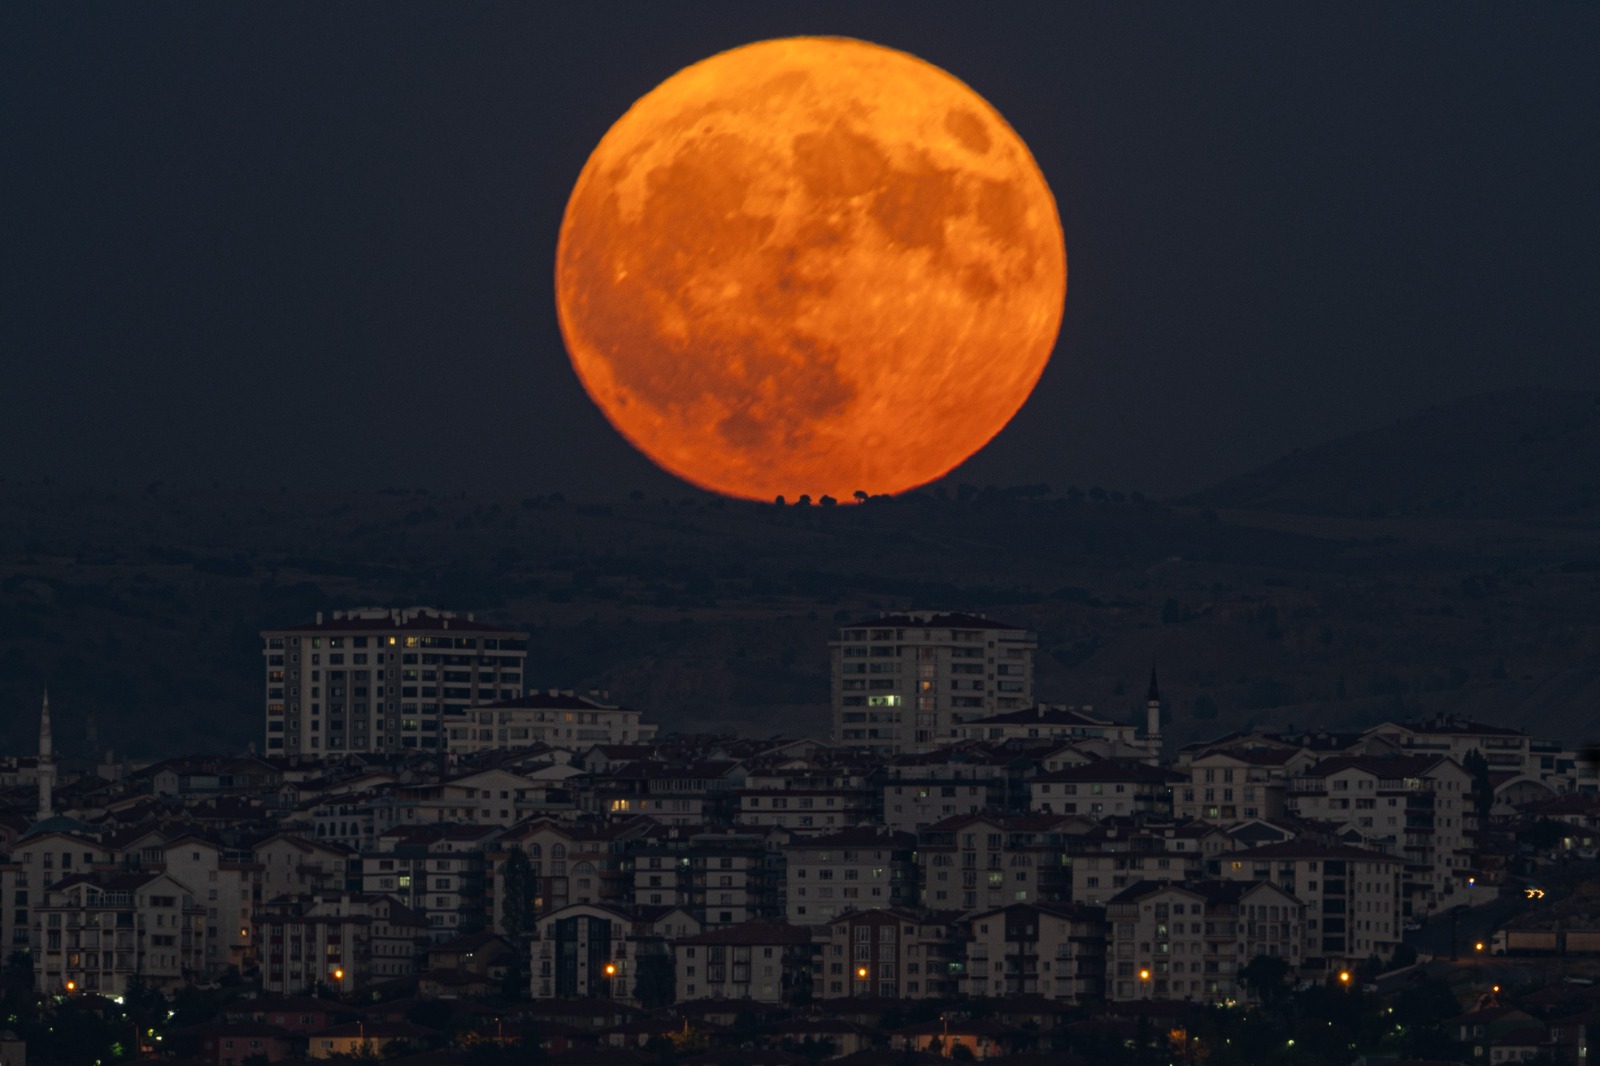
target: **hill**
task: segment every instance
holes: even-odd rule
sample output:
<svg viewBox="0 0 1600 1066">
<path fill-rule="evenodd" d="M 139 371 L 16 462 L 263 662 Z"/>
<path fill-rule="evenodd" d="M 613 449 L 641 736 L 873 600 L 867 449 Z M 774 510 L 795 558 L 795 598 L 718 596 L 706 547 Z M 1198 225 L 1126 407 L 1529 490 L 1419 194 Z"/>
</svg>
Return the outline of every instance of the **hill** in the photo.
<svg viewBox="0 0 1600 1066">
<path fill-rule="evenodd" d="M 1600 463 L 1571 461 L 1595 446 L 1595 397 L 1534 393 L 1448 405 L 1386 429 L 1307 452 L 1189 501 L 1166 503 L 1115 493 L 967 487 L 845 506 L 777 507 L 688 494 L 675 498 L 443 496 L 397 489 L 330 495 L 153 486 L 115 492 L 0 482 L 0 752 L 31 751 L 40 689 L 50 684 L 58 752 L 112 748 L 135 755 L 242 748 L 261 733 L 261 629 L 303 622 L 319 609 L 431 604 L 531 630 L 529 686 L 604 690 L 671 729 L 725 729 L 760 735 L 828 730 L 828 641 L 842 622 L 882 611 L 934 608 L 982 612 L 1038 631 L 1037 695 L 1137 722 L 1151 662 L 1158 664 L 1171 718 L 1167 733 L 1180 742 L 1251 723 L 1361 727 L 1386 717 L 1452 711 L 1574 738 L 1600 737 L 1600 514 L 1561 485 L 1593 483 Z M 1472 424 L 1483 424 L 1482 443 L 1462 440 Z"/>
<path fill-rule="evenodd" d="M 1193 495 L 1189 502 L 1205 507 L 1328 515 L 1490 517 L 1600 515 L 1600 393 L 1529 389 L 1470 397 L 1433 408 L 1390 425 L 1295 452 L 1271 464 Z"/>
</svg>

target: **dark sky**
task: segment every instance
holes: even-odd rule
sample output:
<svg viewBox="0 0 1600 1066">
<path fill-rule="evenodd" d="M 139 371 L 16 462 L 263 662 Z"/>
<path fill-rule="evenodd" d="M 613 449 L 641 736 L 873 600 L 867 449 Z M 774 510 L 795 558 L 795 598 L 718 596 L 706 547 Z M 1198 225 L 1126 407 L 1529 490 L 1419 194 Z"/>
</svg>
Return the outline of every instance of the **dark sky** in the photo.
<svg viewBox="0 0 1600 1066">
<path fill-rule="evenodd" d="M 689 62 L 754 39 L 803 33 L 857 35 L 941 64 L 987 97 L 1029 142 L 1061 205 L 1071 274 L 1061 343 L 1034 396 L 1008 429 L 951 480 L 1097 485 L 1158 493 L 1192 489 L 1290 450 L 1461 395 L 1526 384 L 1599 388 L 1600 4 L 1576 3 L 621 4 L 285 3 L 106 3 L 11 3 L 0 8 L 0 477 L 336 488 L 398 486 L 580 495 L 679 490 L 615 435 L 582 393 L 562 350 L 550 296 L 555 238 L 566 196 L 590 149 L 633 100 Z"/>
</svg>

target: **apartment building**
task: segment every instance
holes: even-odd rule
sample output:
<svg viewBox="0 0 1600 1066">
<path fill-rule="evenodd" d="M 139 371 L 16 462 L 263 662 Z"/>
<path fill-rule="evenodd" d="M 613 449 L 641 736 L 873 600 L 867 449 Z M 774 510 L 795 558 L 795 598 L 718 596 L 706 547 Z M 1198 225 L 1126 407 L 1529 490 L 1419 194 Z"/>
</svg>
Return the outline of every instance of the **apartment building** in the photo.
<svg viewBox="0 0 1600 1066">
<path fill-rule="evenodd" d="M 451 825 L 418 827 L 398 827 L 380 835 L 373 850 L 362 855 L 359 861 L 361 892 L 391 897 L 425 922 L 432 940 L 442 941 L 487 927 L 484 885 L 485 854 L 499 832 L 493 827 Z"/>
<path fill-rule="evenodd" d="M 583 803 L 593 812 L 624 819 L 646 814 L 664 825 L 689 827 L 728 823 L 735 805 L 736 792 L 746 783 L 747 769 L 740 761 L 719 759 L 692 762 L 636 761 L 593 776 Z"/>
<path fill-rule="evenodd" d="M 1105 990 L 1106 916 L 1104 909 L 1070 904 L 1018 904 L 976 912 L 962 919 L 967 949 L 961 992 L 969 996 L 1037 996 L 1071 1002 L 1101 998 Z"/>
<path fill-rule="evenodd" d="M 922 905 L 938 910 L 992 908 L 1019 902 L 1051 902 L 1063 899 L 1068 885 L 1066 836 L 1076 827 L 1071 816 L 1049 815 L 1006 816 L 983 815 L 952 818 L 929 826 L 918 833 L 918 875 Z"/>
<path fill-rule="evenodd" d="M 826 833 L 876 820 L 877 789 L 870 776 L 878 768 L 871 761 L 857 762 L 836 758 L 815 759 L 802 758 L 784 761 L 770 767 L 749 767 L 743 785 L 734 791 L 734 822 L 746 826 L 778 826 L 804 833 Z"/>
<path fill-rule="evenodd" d="M 1312 841 L 1293 840 L 1246 850 L 1229 852 L 1207 859 L 1206 868 L 1211 878 L 1247 882 L 1270 881 L 1306 905 L 1301 955 L 1301 968 L 1315 972 L 1332 971 L 1362 963 L 1374 955 L 1387 962 L 1401 940 L 1403 859 L 1362 848 L 1322 845 Z"/>
<path fill-rule="evenodd" d="M 701 999 L 739 999 L 771 1004 L 791 1003 L 803 992 L 811 992 L 811 938 L 808 930 L 781 924 L 749 922 L 681 938 L 674 943 L 678 1001 Z"/>
<path fill-rule="evenodd" d="M 1202 822 L 1192 822 L 1177 826 L 1168 825 L 1146 826 L 1124 821 L 1096 825 L 1084 832 L 1071 835 L 1067 842 L 1070 853 L 1071 900 L 1082 904 L 1102 905 L 1126 888 L 1141 881 L 1178 882 L 1199 879 L 1204 873 L 1206 857 L 1237 849 L 1236 839 L 1218 828 Z"/>
<path fill-rule="evenodd" d="M 259 891 L 263 868 L 249 851 L 226 848 L 210 840 L 186 834 L 161 845 L 158 870 L 191 887 L 197 905 L 205 910 L 205 943 L 202 973 L 218 977 L 230 966 L 242 970 L 255 961 L 255 938 L 253 934 L 253 910 Z"/>
<path fill-rule="evenodd" d="M 1288 799 L 1288 812 L 1301 818 L 1354 828 L 1368 846 L 1403 860 L 1406 865 L 1402 914 L 1422 916 L 1444 907 L 1464 884 L 1471 865 L 1470 834 L 1476 823 L 1471 774 L 1450 757 L 1431 755 L 1389 757 L 1334 756 L 1306 768 L 1293 780 Z"/>
<path fill-rule="evenodd" d="M 782 917 L 785 885 L 783 848 L 794 836 L 782 828 L 742 827 L 660 837 L 633 850 L 633 902 L 640 906 L 679 906 L 696 915 L 708 929 L 751 921 L 776 921 Z"/>
<path fill-rule="evenodd" d="M 1052 704 L 1037 704 L 1027 708 L 969 719 L 957 727 L 957 735 L 962 739 L 995 743 L 1017 740 L 1075 743 L 1093 740 L 1131 747 L 1143 747 L 1137 725 L 1117 722 L 1094 715 L 1092 706 L 1079 708 Z"/>
<path fill-rule="evenodd" d="M 343 892 L 322 892 L 276 898 L 259 906 L 257 927 L 262 941 L 262 982 L 265 993 L 280 995 L 310 993 L 322 985 L 340 995 L 365 989 L 375 984 L 415 975 L 431 929 L 426 919 L 390 896 Z"/>
<path fill-rule="evenodd" d="M 87 831 L 88 827 L 60 815 L 36 825 L 10 847 L 10 863 L 0 869 L 6 883 L 0 894 L 0 935 L 8 952 L 32 950 L 36 956 L 43 946 L 42 927 L 35 909 L 46 902 L 48 887 L 67 877 L 109 868 L 113 853 L 97 841 L 68 827 Z"/>
<path fill-rule="evenodd" d="M 825 835 L 797 837 L 781 848 L 785 859 L 787 922 L 797 926 L 826 925 L 846 911 L 902 907 L 917 903 L 916 836 L 910 833 L 894 832 L 878 826 L 863 826 Z"/>
<path fill-rule="evenodd" d="M 959 816 L 1008 807 L 1011 795 L 1022 793 L 1023 762 L 1012 756 L 992 753 L 969 746 L 955 746 L 926 753 L 897 755 L 884 769 L 879 808 L 883 825 L 893 830 L 914 832 L 936 822 Z"/>
<path fill-rule="evenodd" d="M 262 632 L 265 691 L 265 752 L 268 756 L 443 749 L 451 730 L 465 726 L 469 709 L 519 697 L 523 688 L 528 633 L 476 622 L 472 615 L 419 607 L 403 609 L 363 608 L 317 615 L 312 623 Z"/>
<path fill-rule="evenodd" d="M 1027 781 L 1029 810 L 1045 814 L 1085 815 L 1092 819 L 1125 818 L 1135 816 L 1170 816 L 1173 804 L 1172 795 L 1174 785 L 1182 781 L 1182 777 L 1160 767 L 1129 759 L 1106 759 L 1089 762 L 1034 776 Z"/>
<path fill-rule="evenodd" d="M 189 886 L 161 873 L 118 873 L 102 871 L 72 874 L 52 884 L 34 911 L 41 948 L 35 953 L 38 987 L 51 992 L 82 991 L 111 996 L 122 995 L 136 974 L 147 986 L 176 989 L 199 980 L 206 965 L 206 917 Z"/>
<path fill-rule="evenodd" d="M 1284 813 L 1290 781 L 1306 768 L 1317 761 L 1318 756 L 1305 749 L 1281 745 L 1249 747 L 1221 747 L 1196 754 L 1181 765 L 1177 771 L 1183 779 L 1175 784 L 1174 815 L 1183 820 L 1199 819 L 1228 826 L 1241 820 L 1278 818 Z"/>
<path fill-rule="evenodd" d="M 285 833 L 275 835 L 258 843 L 253 850 L 254 862 L 260 866 L 261 895 L 267 900 L 280 895 L 330 890 L 339 891 L 352 887 L 359 868 L 358 854 L 346 846 L 329 841 L 319 841 Z"/>
<path fill-rule="evenodd" d="M 938 998 L 957 995 L 964 957 L 958 932 L 958 912 L 927 912 L 888 908 L 849 911 L 831 920 L 825 928 L 814 930 L 814 991 L 818 998 L 838 998 L 848 996 L 908 999 Z"/>
<path fill-rule="evenodd" d="M 1538 777 L 1541 773 L 1541 760 L 1534 755 L 1531 735 L 1516 729 L 1485 724 L 1447 715 L 1440 715 L 1433 718 L 1402 723 L 1382 723 L 1365 730 L 1365 736 L 1383 739 L 1395 745 L 1405 754 L 1441 757 L 1464 763 L 1469 752 L 1478 751 L 1483 755 L 1492 773 L 1527 773 Z"/>
<path fill-rule="evenodd" d="M 584 696 L 570 690 L 551 689 L 501 699 L 464 713 L 449 724 L 449 745 L 451 752 L 468 753 L 496 749 L 519 749 L 542 743 L 574 750 L 598 744 L 645 744 L 654 738 L 658 727 L 641 722 L 641 711 L 608 702 L 608 694 L 596 691 Z"/>
<path fill-rule="evenodd" d="M 1038 637 L 1030 631 L 973 614 L 914 612 L 879 617 L 842 628 L 838 639 L 830 643 L 832 663 L 833 738 L 837 742 L 883 754 L 925 751 L 959 738 L 961 725 L 971 720 L 1033 706 L 1033 659 Z"/>
<path fill-rule="evenodd" d="M 1269 881 L 1212 881 L 1181 884 L 1144 881 L 1130 886 L 1110 900 L 1106 909 L 1109 937 L 1107 999 L 1114 1001 L 1142 999 L 1187 999 L 1216 1003 L 1245 998 L 1238 982 L 1238 972 L 1259 954 L 1282 958 L 1297 970 L 1305 938 L 1306 906 L 1293 895 Z"/>
</svg>

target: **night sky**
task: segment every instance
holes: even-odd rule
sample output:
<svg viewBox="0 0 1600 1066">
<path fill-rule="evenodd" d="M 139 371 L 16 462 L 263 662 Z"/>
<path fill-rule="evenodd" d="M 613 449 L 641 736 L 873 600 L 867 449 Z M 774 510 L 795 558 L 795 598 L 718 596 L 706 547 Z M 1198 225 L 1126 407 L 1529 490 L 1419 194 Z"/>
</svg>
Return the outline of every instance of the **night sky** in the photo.
<svg viewBox="0 0 1600 1066">
<path fill-rule="evenodd" d="M 1060 343 L 1035 395 L 1008 429 L 950 480 L 1184 492 L 1310 444 L 1467 394 L 1530 384 L 1600 388 L 1597 238 L 1600 233 L 1600 4 L 771 4 L 513 4 L 395 3 L 121 4 L 11 3 L 0 9 L 0 350 L 5 366 L 0 477 L 333 489 L 398 487 L 580 495 L 679 490 L 611 430 L 582 392 L 561 347 L 551 296 L 555 240 L 565 199 L 590 149 L 631 102 L 682 66 L 752 39 L 840 33 L 904 49 L 944 67 L 989 99 L 1030 144 L 1059 201 L 1069 253 L 1069 289 Z"/>
</svg>

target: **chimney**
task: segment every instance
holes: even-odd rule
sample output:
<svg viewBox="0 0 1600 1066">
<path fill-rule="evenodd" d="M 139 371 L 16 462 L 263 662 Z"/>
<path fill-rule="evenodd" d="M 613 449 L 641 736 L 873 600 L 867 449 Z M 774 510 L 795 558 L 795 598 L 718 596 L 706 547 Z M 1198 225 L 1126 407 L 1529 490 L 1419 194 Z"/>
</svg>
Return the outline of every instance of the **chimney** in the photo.
<svg viewBox="0 0 1600 1066">
<path fill-rule="evenodd" d="M 315 620 L 316 624 L 320 626 L 323 622 L 323 612 L 320 611 L 316 612 Z"/>
</svg>

